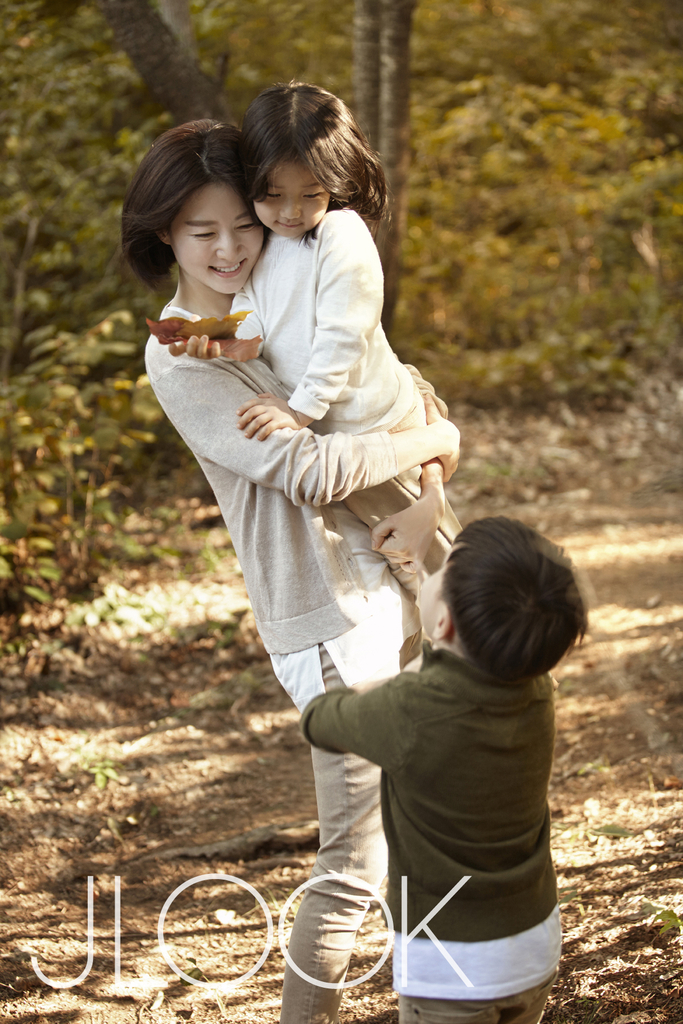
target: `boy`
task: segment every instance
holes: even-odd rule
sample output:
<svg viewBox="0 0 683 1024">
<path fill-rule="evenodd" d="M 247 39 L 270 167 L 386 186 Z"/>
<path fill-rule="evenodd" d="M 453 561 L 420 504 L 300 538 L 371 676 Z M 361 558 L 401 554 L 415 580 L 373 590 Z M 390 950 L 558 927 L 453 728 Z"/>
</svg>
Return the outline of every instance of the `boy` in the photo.
<svg viewBox="0 0 683 1024">
<path fill-rule="evenodd" d="M 389 850 L 389 905 L 397 930 L 394 954 L 394 986 L 399 993 L 399 1024 L 537 1024 L 556 975 L 561 939 L 555 876 L 550 854 L 547 794 L 554 740 L 553 680 L 548 672 L 586 630 L 586 611 L 568 559 L 560 549 L 523 524 L 499 516 L 472 522 L 459 536 L 444 567 L 424 582 L 421 601 L 424 629 L 430 638 L 419 673 L 405 672 L 382 686 L 364 691 L 334 690 L 310 702 L 300 724 L 308 741 L 326 750 L 354 752 L 382 766 L 382 813 Z"/>
</svg>

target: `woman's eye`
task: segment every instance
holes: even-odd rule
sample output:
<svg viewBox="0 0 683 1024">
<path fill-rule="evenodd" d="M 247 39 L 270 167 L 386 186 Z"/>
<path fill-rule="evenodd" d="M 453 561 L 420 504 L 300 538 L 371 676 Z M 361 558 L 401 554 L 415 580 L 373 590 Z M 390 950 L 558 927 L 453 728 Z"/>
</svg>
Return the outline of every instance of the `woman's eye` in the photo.
<svg viewBox="0 0 683 1024">
<path fill-rule="evenodd" d="M 196 234 L 192 236 L 196 238 L 203 240 L 208 239 L 212 237 L 212 233 L 203 233 L 201 234 Z"/>
<path fill-rule="evenodd" d="M 266 198 L 271 199 L 280 198 L 280 194 L 278 193 L 267 193 L 267 194 Z"/>
<path fill-rule="evenodd" d="M 308 194 L 303 197 L 306 199 L 317 199 L 321 197 L 323 193 L 322 192 L 318 192 L 313 194 Z"/>
</svg>

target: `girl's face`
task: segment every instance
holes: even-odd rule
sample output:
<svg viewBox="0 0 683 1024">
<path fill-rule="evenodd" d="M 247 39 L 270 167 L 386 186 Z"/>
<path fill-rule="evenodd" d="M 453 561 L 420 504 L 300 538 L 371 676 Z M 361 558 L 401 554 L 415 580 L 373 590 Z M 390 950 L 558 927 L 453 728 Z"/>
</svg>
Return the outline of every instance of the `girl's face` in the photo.
<svg viewBox="0 0 683 1024">
<path fill-rule="evenodd" d="M 212 313 L 245 284 L 260 253 L 263 242 L 263 230 L 238 194 L 227 185 L 210 184 L 196 192 L 187 200 L 168 231 L 160 234 L 161 240 L 172 246 L 179 268 L 179 284 L 176 299 L 188 309 Z"/>
<path fill-rule="evenodd" d="M 253 204 L 257 214 L 264 225 L 275 233 L 284 237 L 296 238 L 315 228 L 321 221 L 327 209 L 330 198 L 330 194 L 324 190 L 313 174 L 303 163 L 287 162 L 278 167 L 269 178 L 267 198 Z"/>
</svg>

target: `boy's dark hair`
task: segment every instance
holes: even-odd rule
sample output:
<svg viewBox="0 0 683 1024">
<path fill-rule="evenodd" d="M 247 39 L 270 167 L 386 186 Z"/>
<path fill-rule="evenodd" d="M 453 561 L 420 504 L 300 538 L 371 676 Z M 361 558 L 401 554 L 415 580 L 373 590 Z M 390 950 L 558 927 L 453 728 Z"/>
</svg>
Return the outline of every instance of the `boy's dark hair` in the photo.
<svg viewBox="0 0 683 1024">
<path fill-rule="evenodd" d="M 560 548 L 523 523 L 503 517 L 491 517 L 472 522 L 461 533 L 448 560 L 442 590 L 442 598 L 448 607 L 465 652 L 478 667 L 503 681 L 514 682 L 548 672 L 586 631 L 587 613 L 569 559 Z"/>
<path fill-rule="evenodd" d="M 155 290 L 168 282 L 170 268 L 176 262 L 172 248 L 160 239 L 158 233 L 167 231 L 187 200 L 197 191 L 209 184 L 223 184 L 233 189 L 244 201 L 246 207 L 258 222 L 247 194 L 245 179 L 239 155 L 239 131 L 236 127 L 205 119 L 186 123 L 168 130 L 155 141 L 141 162 L 127 191 L 122 211 L 122 255 L 142 282 Z"/>
<path fill-rule="evenodd" d="M 269 177 L 279 165 L 291 162 L 305 164 L 330 196 L 328 210 L 351 208 L 367 221 L 378 222 L 385 212 L 387 197 L 385 177 L 378 154 L 374 152 L 348 107 L 334 95 L 314 85 L 294 81 L 287 84 L 277 84 L 263 91 L 248 107 L 244 117 L 240 146 L 251 198 L 258 202 L 266 198 Z"/>
</svg>

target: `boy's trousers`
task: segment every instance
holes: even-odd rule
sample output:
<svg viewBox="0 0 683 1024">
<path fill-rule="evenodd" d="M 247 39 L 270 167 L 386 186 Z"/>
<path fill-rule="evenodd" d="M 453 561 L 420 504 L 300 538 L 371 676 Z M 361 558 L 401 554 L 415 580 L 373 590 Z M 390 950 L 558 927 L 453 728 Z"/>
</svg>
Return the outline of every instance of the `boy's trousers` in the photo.
<svg viewBox="0 0 683 1024">
<path fill-rule="evenodd" d="M 387 871 L 387 855 L 380 810 L 380 768 L 353 754 L 335 754 L 312 748 L 312 754 L 320 828 L 320 848 L 310 877 L 336 872 L 353 876 L 378 887 Z M 336 984 L 343 981 L 359 927 L 373 897 L 369 890 L 330 880 L 308 887 L 296 916 L 288 948 L 289 956 L 306 975 L 319 981 Z M 317 987 L 301 979 L 288 964 L 285 970 L 280 1024 L 336 1024 L 343 989 Z M 321 660 L 326 690 L 344 686 L 325 649 L 321 645 Z"/>
<path fill-rule="evenodd" d="M 399 996 L 399 1024 L 539 1024 L 545 1004 L 556 978 L 555 974 L 548 981 L 515 995 L 488 1000 L 446 1000 Z"/>
</svg>

